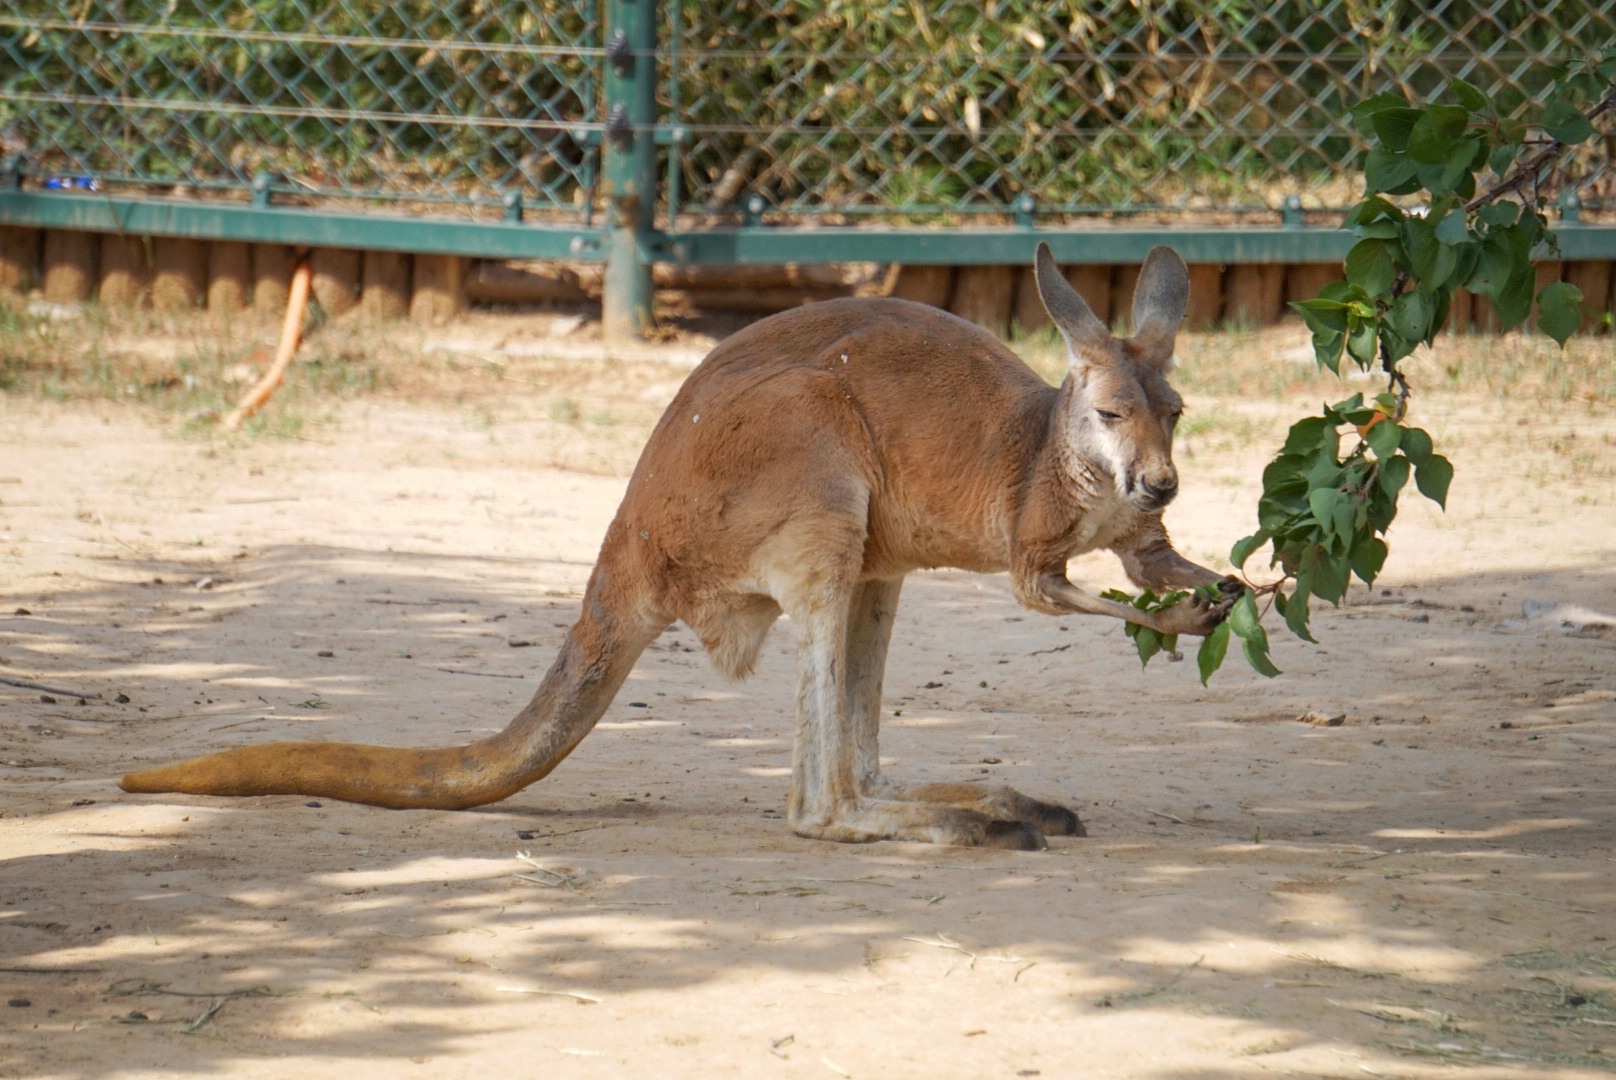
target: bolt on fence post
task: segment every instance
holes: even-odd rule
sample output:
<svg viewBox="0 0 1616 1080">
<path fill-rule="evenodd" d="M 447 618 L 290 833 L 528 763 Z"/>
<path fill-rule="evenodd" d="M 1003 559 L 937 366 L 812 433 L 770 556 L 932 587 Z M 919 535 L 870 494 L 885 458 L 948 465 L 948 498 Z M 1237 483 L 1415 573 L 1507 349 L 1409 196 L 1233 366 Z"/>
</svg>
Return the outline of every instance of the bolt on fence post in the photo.
<svg viewBox="0 0 1616 1080">
<path fill-rule="evenodd" d="M 656 203 L 654 127 L 655 103 L 657 0 L 607 0 L 606 9 L 604 164 L 603 188 L 607 215 L 606 260 L 602 308 L 603 336 L 608 340 L 637 339 L 651 328 L 653 291 L 650 266 L 641 260 L 642 243 L 651 226 Z"/>
</svg>

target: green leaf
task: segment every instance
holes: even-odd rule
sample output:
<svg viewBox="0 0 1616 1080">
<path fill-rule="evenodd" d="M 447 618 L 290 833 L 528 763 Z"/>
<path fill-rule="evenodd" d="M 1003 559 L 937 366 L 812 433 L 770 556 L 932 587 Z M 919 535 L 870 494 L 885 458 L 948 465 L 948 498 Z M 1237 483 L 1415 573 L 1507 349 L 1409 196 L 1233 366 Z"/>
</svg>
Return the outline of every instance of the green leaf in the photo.
<svg viewBox="0 0 1616 1080">
<path fill-rule="evenodd" d="M 1382 490 L 1394 500 L 1410 476 L 1410 458 L 1400 455 L 1389 458 L 1382 463 L 1378 483 Z M 1410 434 L 1414 429 L 1406 429 L 1402 439 L 1406 453 Z"/>
<path fill-rule="evenodd" d="M 1228 623 L 1224 622 L 1216 626 L 1209 634 L 1204 637 L 1197 653 L 1197 663 L 1202 684 L 1206 686 L 1212 674 L 1220 668 L 1226 656 L 1230 634 Z"/>
<path fill-rule="evenodd" d="M 1316 639 L 1311 635 L 1308 624 L 1311 587 L 1310 574 L 1303 572 L 1297 576 L 1294 591 L 1287 599 L 1282 613 L 1288 628 L 1297 636 L 1308 642 L 1316 643 Z"/>
<path fill-rule="evenodd" d="M 1581 320 L 1581 304 L 1584 296 L 1578 287 L 1566 282 L 1559 282 L 1546 286 L 1538 295 L 1538 326 L 1563 348 L 1568 338 L 1579 328 Z"/>
<path fill-rule="evenodd" d="M 1445 511 L 1445 502 L 1453 474 L 1452 464 L 1442 455 L 1432 454 L 1425 463 L 1415 469 L 1415 478 L 1417 487 L 1421 494 L 1438 503 Z"/>
<path fill-rule="evenodd" d="M 1229 558 L 1232 565 L 1236 570 L 1241 569 L 1251 556 L 1260 546 L 1271 538 L 1266 529 L 1260 529 L 1257 533 L 1246 537 L 1235 543 L 1231 550 Z"/>
<path fill-rule="evenodd" d="M 1316 362 L 1320 367 L 1327 368 L 1334 373 L 1339 374 L 1339 362 L 1346 340 L 1345 334 L 1328 331 L 1315 331 L 1312 338 Z"/>
<path fill-rule="evenodd" d="M 1492 226 L 1514 226 L 1520 217 L 1521 206 L 1513 201 L 1503 200 L 1482 207 L 1477 214 L 1477 219 L 1483 223 Z"/>
<path fill-rule="evenodd" d="M 1371 585 L 1382 569 L 1388 553 L 1387 545 L 1380 538 L 1371 536 L 1353 547 L 1350 560 L 1353 573 L 1366 583 Z"/>
<path fill-rule="evenodd" d="M 1437 224 L 1435 230 L 1435 236 L 1443 245 L 1452 246 L 1461 243 L 1468 238 L 1468 226 L 1464 213 L 1460 211 L 1454 211 L 1443 217 Z"/>
<path fill-rule="evenodd" d="M 1401 441 L 1404 429 L 1388 418 L 1374 423 L 1366 430 L 1365 438 L 1377 458 L 1383 462 L 1391 458 L 1395 453 Z"/>
<path fill-rule="evenodd" d="M 1261 625 L 1253 591 L 1247 589 L 1235 603 L 1231 609 L 1226 623 L 1234 634 L 1244 639 L 1250 639 L 1260 635 L 1266 637 Z"/>
<path fill-rule="evenodd" d="M 1457 266 L 1457 254 L 1451 246 L 1441 242 L 1437 235 L 1438 227 L 1429 221 L 1422 219 L 1411 219 L 1408 224 L 1404 241 L 1412 273 L 1420 290 L 1430 291 L 1444 284 L 1451 278 Z"/>
<path fill-rule="evenodd" d="M 1374 134 L 1387 148 L 1400 153 L 1408 148 L 1412 134 L 1422 115 L 1421 111 L 1404 105 L 1381 108 L 1369 116 L 1369 124 Z"/>
<path fill-rule="evenodd" d="M 1430 328 L 1432 306 L 1426 294 L 1418 290 L 1402 294 L 1395 300 L 1387 317 L 1389 323 L 1399 336 L 1408 341 L 1415 342 L 1424 340 Z M 1451 251 L 1439 246 L 1438 251 Z"/>
<path fill-rule="evenodd" d="M 1309 505 L 1315 519 L 1326 537 L 1338 536 L 1336 525 L 1338 518 L 1338 509 L 1344 505 L 1350 510 L 1350 497 L 1338 489 L 1332 488 L 1316 488 L 1309 492 L 1308 499 Z"/>
<path fill-rule="evenodd" d="M 1421 428 L 1409 427 L 1404 430 L 1401 442 L 1401 448 L 1412 464 L 1417 466 L 1425 464 L 1432 452 L 1433 444 L 1429 434 Z"/>
<path fill-rule="evenodd" d="M 1456 148 L 1460 145 L 1468 123 L 1468 111 L 1461 106 L 1431 105 L 1419 111 L 1419 116 L 1409 131 L 1405 151 L 1409 158 L 1423 164 L 1434 165 L 1447 163 Z M 1465 151 L 1464 165 L 1468 166 L 1474 151 L 1470 149 Z"/>
<path fill-rule="evenodd" d="M 1345 271 L 1348 282 L 1358 286 L 1372 296 L 1389 292 L 1396 271 L 1393 245 L 1384 239 L 1365 239 L 1356 244 L 1349 252 L 1345 260 Z"/>
<path fill-rule="evenodd" d="M 1518 142 L 1507 142 L 1493 150 L 1489 156 L 1488 163 L 1494 174 L 1501 179 L 1505 177 L 1520 153 L 1520 146 Z"/>
<path fill-rule="evenodd" d="M 1334 447 L 1334 425 L 1328 420 L 1322 417 L 1306 417 L 1291 425 L 1281 452 L 1283 456 L 1307 456 L 1327 445 Z M 1265 475 L 1265 486 L 1273 486 L 1268 484 Z"/>
<path fill-rule="evenodd" d="M 1266 640 L 1260 643 L 1249 638 L 1242 641 L 1243 651 L 1251 667 L 1264 677 L 1272 678 L 1282 673 L 1272 662 L 1268 654 Z"/>
<path fill-rule="evenodd" d="M 1455 77 L 1450 84 L 1450 88 L 1458 99 L 1463 107 L 1472 112 L 1482 112 L 1488 110 L 1490 106 L 1490 100 L 1482 92 L 1464 79 Z"/>
<path fill-rule="evenodd" d="M 1377 358 L 1378 320 L 1372 319 L 1359 320 L 1350 330 L 1345 340 L 1347 354 L 1364 370 L 1372 368 Z"/>
<path fill-rule="evenodd" d="M 1499 295 L 1493 298 L 1493 305 L 1502 329 L 1507 330 L 1519 325 L 1526 320 L 1530 313 L 1536 277 L 1536 268 L 1528 264 L 1519 267 Z"/>
<path fill-rule="evenodd" d="M 1310 581 L 1312 594 L 1337 605 L 1344 595 L 1348 581 L 1348 567 L 1344 558 L 1338 561 L 1322 549 L 1318 549 L 1310 568 Z"/>
<path fill-rule="evenodd" d="M 1158 632 L 1148 627 L 1140 626 L 1133 640 L 1143 668 L 1151 658 L 1162 650 L 1162 637 Z"/>
<path fill-rule="evenodd" d="M 1350 110 L 1356 126 L 1365 137 L 1370 137 L 1376 132 L 1373 123 L 1374 115 L 1385 109 L 1398 108 L 1407 109 L 1407 99 L 1402 95 L 1394 91 L 1382 91 L 1362 101 Z"/>
<path fill-rule="evenodd" d="M 1416 173 L 1418 164 L 1403 154 L 1397 154 L 1382 147 L 1375 147 L 1366 157 L 1363 169 L 1368 193 L 1408 194 L 1417 189 Z"/>
<path fill-rule="evenodd" d="M 1563 99 L 1554 99 L 1546 105 L 1540 117 L 1540 122 L 1545 131 L 1551 138 L 1568 145 L 1576 145 L 1594 136 L 1594 128 L 1585 115 L 1575 106 Z"/>
</svg>

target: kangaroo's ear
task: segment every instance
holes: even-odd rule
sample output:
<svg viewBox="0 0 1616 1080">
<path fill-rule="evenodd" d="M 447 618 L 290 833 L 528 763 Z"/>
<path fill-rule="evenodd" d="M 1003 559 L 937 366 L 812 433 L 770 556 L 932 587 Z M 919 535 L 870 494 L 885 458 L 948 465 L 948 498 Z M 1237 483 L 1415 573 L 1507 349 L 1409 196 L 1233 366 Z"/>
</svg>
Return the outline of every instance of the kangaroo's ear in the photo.
<svg viewBox="0 0 1616 1080">
<path fill-rule="evenodd" d="M 1068 343 L 1071 361 L 1075 364 L 1087 358 L 1091 350 L 1109 341 L 1111 337 L 1108 329 L 1093 313 L 1087 304 L 1059 270 L 1046 243 L 1039 242 L 1035 260 L 1035 276 L 1041 301 L 1051 319 Z"/>
<path fill-rule="evenodd" d="M 1133 322 L 1136 338 L 1153 353 L 1165 351 L 1162 359 L 1170 358 L 1173 344 L 1187 308 L 1189 293 L 1189 280 L 1186 265 L 1174 250 L 1166 246 L 1156 246 L 1149 253 L 1141 269 L 1133 299 Z"/>
</svg>

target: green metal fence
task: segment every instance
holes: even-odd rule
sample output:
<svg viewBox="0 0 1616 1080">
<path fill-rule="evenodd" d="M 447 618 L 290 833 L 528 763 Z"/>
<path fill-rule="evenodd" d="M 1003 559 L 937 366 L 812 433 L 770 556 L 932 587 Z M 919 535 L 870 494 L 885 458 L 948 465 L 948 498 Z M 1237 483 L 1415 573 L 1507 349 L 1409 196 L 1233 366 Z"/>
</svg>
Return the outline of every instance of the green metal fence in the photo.
<svg viewBox="0 0 1616 1080">
<path fill-rule="evenodd" d="M 0 222 L 478 254 L 606 259 L 643 307 L 647 263 L 825 261 L 994 262 L 1026 259 L 1037 232 L 1067 261 L 1131 261 L 1166 234 L 1193 258 L 1222 262 L 1335 258 L 1344 247 L 1330 213 L 1354 201 L 1361 143 L 1346 117 L 1352 103 L 1388 85 L 1426 96 L 1457 74 L 1523 102 L 1538 94 L 1555 65 L 1616 45 L 1616 0 L 1312 0 L 1064 0 L 450 0 L 249 0 L 8 0 L 0 5 Z M 1616 196 L 1610 136 L 1583 147 L 1567 175 L 1583 206 L 1600 213 Z M 1616 229 L 1590 227 L 1567 238 L 1586 257 L 1616 257 Z"/>
</svg>

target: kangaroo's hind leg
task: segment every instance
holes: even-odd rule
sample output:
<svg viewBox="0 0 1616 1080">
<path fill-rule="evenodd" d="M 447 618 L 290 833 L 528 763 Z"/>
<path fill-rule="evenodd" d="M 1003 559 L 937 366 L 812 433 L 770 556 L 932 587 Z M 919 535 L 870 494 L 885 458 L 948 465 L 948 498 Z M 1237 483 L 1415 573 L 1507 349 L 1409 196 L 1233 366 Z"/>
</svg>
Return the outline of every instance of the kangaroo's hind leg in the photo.
<svg viewBox="0 0 1616 1080">
<path fill-rule="evenodd" d="M 948 805 L 979 813 L 998 822 L 1027 822 L 1046 835 L 1086 835 L 1076 814 L 1062 806 L 1033 799 L 1007 787 L 988 788 L 966 783 L 904 786 L 887 779 L 880 773 L 878 740 L 884 669 L 903 579 L 861 581 L 853 595 L 847 632 L 846 681 L 846 707 L 856 742 L 855 778 L 860 795 L 876 799 Z"/>
<path fill-rule="evenodd" d="M 866 589 L 855 580 L 863 538 L 852 536 L 845 562 L 804 567 L 800 562 L 778 600 L 795 625 L 799 650 L 799 686 L 789 818 L 798 835 L 848 842 L 898 839 L 960 845 L 1036 850 L 1045 846 L 1042 834 L 1029 823 L 999 819 L 972 809 L 938 803 L 896 799 L 876 780 L 879 795 L 867 791 L 861 780 L 878 776 L 875 721 L 879 706 L 880 665 L 866 655 L 855 661 L 849 650 L 850 643 L 884 644 L 897 591 L 891 584 Z M 868 617 L 884 597 L 887 627 L 851 624 L 855 613 Z"/>
</svg>

